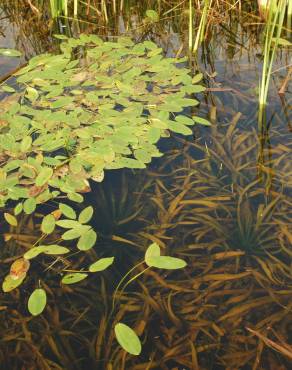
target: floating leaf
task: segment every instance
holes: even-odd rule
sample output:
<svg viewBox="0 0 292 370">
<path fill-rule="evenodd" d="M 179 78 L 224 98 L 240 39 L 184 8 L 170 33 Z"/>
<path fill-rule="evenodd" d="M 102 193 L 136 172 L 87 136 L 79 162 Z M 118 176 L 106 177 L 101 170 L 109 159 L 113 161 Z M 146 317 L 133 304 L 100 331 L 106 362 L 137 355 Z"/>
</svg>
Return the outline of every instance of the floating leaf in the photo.
<svg viewBox="0 0 292 370">
<path fill-rule="evenodd" d="M 26 275 L 27 271 L 28 271 L 30 266 L 30 262 L 25 258 L 20 258 L 16 260 L 15 260 L 11 266 L 10 269 L 10 275 L 11 279 L 16 280 Z"/>
<path fill-rule="evenodd" d="M 92 272 L 97 272 L 102 271 L 108 268 L 114 261 L 114 257 L 108 257 L 106 258 L 102 258 L 97 261 L 89 266 L 89 271 Z"/>
<path fill-rule="evenodd" d="M 20 285 L 21 285 L 26 276 L 26 274 L 24 274 L 24 275 L 18 278 L 19 279 L 14 279 L 9 275 L 6 276 L 3 282 L 2 287 L 3 292 L 9 292 L 13 290 L 19 286 Z"/>
<path fill-rule="evenodd" d="M 53 169 L 49 167 L 44 167 L 38 175 L 35 182 L 36 186 L 42 186 L 47 183 L 52 176 L 53 174 Z"/>
<path fill-rule="evenodd" d="M 33 102 L 37 99 L 39 95 L 37 90 L 36 89 L 29 86 L 26 89 L 26 95 L 25 95 L 27 99 L 28 99 L 32 102 Z"/>
<path fill-rule="evenodd" d="M 56 222 L 55 217 L 51 214 L 47 214 L 43 219 L 41 225 L 41 231 L 45 234 L 50 234 L 54 231 Z"/>
<path fill-rule="evenodd" d="M 56 221 L 56 224 L 61 227 L 64 228 L 69 228 L 67 229 L 75 228 L 81 226 L 79 222 L 80 221 L 70 220 L 60 220 Z"/>
<path fill-rule="evenodd" d="M 17 226 L 18 223 L 16 218 L 12 215 L 8 213 L 4 213 L 4 217 L 7 222 L 12 226 Z"/>
<path fill-rule="evenodd" d="M 141 352 L 141 343 L 139 338 L 136 334 L 131 328 L 126 325 L 122 323 L 117 323 L 115 326 L 115 332 L 116 338 L 118 342 L 125 351 L 133 355 L 139 355 Z"/>
<path fill-rule="evenodd" d="M 5 86 L 2 86 L 2 90 L 9 93 L 14 93 L 16 90 L 12 87 L 7 85 L 3 85 Z"/>
<path fill-rule="evenodd" d="M 14 214 L 15 216 L 19 215 L 22 211 L 23 209 L 23 205 L 22 203 L 18 203 L 15 207 L 14 210 Z"/>
<path fill-rule="evenodd" d="M 78 238 L 83 236 L 89 231 L 90 227 L 85 225 L 81 225 L 73 229 L 67 231 L 63 234 L 62 235 L 62 239 L 65 240 L 70 240 Z"/>
<path fill-rule="evenodd" d="M 25 213 L 29 215 L 30 214 L 31 214 L 35 211 L 36 207 L 36 202 L 35 198 L 28 198 L 28 200 L 27 198 L 23 204 L 23 209 Z"/>
<path fill-rule="evenodd" d="M 28 309 L 30 313 L 34 316 L 36 316 L 42 313 L 46 305 L 47 299 L 45 290 L 43 289 L 38 288 L 37 290 L 36 288 L 30 296 L 28 302 Z"/>
<path fill-rule="evenodd" d="M 163 269 L 167 269 L 171 270 L 178 269 L 185 267 L 187 265 L 185 261 L 181 259 L 173 257 L 167 256 L 151 256 L 147 258 L 147 265 L 150 267 L 154 267 Z"/>
<path fill-rule="evenodd" d="M 34 258 L 45 251 L 44 250 L 42 247 L 37 246 L 35 247 L 34 247 L 30 249 L 25 253 L 23 257 L 27 260 L 29 260 Z"/>
<path fill-rule="evenodd" d="M 160 248 L 158 244 L 156 243 L 152 243 L 147 249 L 145 253 L 145 261 L 147 265 L 151 267 L 150 263 L 151 263 L 151 259 L 150 261 L 148 260 L 152 258 L 150 257 L 156 257 L 160 256 Z"/>
<path fill-rule="evenodd" d="M 62 246 L 56 245 L 48 245 L 46 246 L 41 246 L 43 249 L 44 254 L 51 255 L 60 255 L 65 254 L 71 251 L 67 248 Z"/>
<path fill-rule="evenodd" d="M 80 213 L 78 220 L 81 224 L 84 224 L 90 221 L 93 215 L 93 207 L 91 206 L 87 207 Z"/>
<path fill-rule="evenodd" d="M 76 213 L 73 208 L 63 203 L 60 203 L 59 205 L 59 209 L 62 211 L 63 215 L 71 219 L 76 219 Z"/>
<path fill-rule="evenodd" d="M 196 84 L 202 80 L 203 76 L 203 74 L 201 73 L 199 73 L 195 75 L 192 79 L 192 83 L 195 84 Z"/>
<path fill-rule="evenodd" d="M 74 202 L 78 203 L 82 203 L 84 199 L 82 195 L 77 193 L 71 192 L 69 192 L 68 195 L 68 199 L 69 199 Z"/>
<path fill-rule="evenodd" d="M 195 116 L 193 116 L 194 121 L 200 124 L 207 126 L 211 126 L 211 123 L 207 120 L 201 117 Z"/>
<path fill-rule="evenodd" d="M 65 284 L 73 284 L 81 281 L 85 279 L 88 275 L 89 274 L 83 273 L 73 273 L 65 275 L 62 279 L 62 283 Z"/>
<path fill-rule="evenodd" d="M 30 136 L 26 136 L 22 139 L 21 146 L 21 151 L 24 153 L 26 153 L 30 148 L 32 144 L 32 137 Z"/>
<path fill-rule="evenodd" d="M 90 229 L 80 237 L 79 242 L 78 240 L 77 248 L 84 251 L 90 249 L 95 245 L 97 237 L 96 232 L 92 229 Z"/>
</svg>

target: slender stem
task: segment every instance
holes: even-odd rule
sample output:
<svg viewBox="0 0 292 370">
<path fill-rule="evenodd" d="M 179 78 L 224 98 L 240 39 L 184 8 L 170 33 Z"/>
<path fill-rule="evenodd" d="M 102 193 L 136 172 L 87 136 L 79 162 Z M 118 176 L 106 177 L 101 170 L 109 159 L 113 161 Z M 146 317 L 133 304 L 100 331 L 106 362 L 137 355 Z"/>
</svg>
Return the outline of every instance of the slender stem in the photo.
<svg viewBox="0 0 292 370">
<path fill-rule="evenodd" d="M 138 267 L 144 264 L 144 261 L 143 261 L 139 263 L 129 270 L 122 278 L 118 284 L 114 292 L 113 296 L 113 300 L 112 307 L 114 308 L 116 297 L 116 295 L 118 291 L 122 284 L 129 275 Z"/>
</svg>

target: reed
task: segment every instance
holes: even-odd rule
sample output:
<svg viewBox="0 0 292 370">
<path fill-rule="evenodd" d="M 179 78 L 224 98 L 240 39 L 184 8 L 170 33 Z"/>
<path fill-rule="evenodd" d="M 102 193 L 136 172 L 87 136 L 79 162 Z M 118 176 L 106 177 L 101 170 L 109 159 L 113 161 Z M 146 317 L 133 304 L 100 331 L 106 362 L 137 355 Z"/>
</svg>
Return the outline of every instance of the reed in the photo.
<svg viewBox="0 0 292 370">
<path fill-rule="evenodd" d="M 194 44 L 193 49 L 193 53 L 195 53 L 196 54 L 200 45 L 204 39 L 205 35 L 206 27 L 208 19 L 209 10 L 211 9 L 212 4 L 212 0 L 205 0 L 205 1 L 201 17 L 199 25 Z"/>
<path fill-rule="evenodd" d="M 270 0 L 269 5 L 268 11 L 268 15 L 265 27 L 264 46 L 264 56 L 261 81 L 259 88 L 259 128 L 262 128 L 263 122 L 263 117 L 264 109 L 267 103 L 267 99 L 273 64 L 275 56 L 281 35 L 286 10 L 287 0 Z"/>
</svg>

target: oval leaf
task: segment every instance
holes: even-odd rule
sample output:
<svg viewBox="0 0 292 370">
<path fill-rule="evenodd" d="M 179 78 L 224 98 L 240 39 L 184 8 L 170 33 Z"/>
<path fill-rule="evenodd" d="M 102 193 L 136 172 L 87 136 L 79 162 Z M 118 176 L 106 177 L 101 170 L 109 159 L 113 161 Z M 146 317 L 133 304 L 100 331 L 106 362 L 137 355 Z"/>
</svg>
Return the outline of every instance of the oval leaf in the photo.
<svg viewBox="0 0 292 370">
<path fill-rule="evenodd" d="M 33 293 L 30 296 L 28 302 L 28 309 L 30 313 L 34 316 L 41 314 L 44 309 L 45 308 L 47 299 L 45 290 L 43 289 L 37 288 L 39 289 L 35 289 Z"/>
<path fill-rule="evenodd" d="M 181 259 L 173 257 L 167 256 L 152 256 L 147 259 L 147 265 L 150 267 L 154 267 L 163 269 L 167 269 L 171 270 L 178 269 L 185 267 L 187 265 L 185 261 Z"/>
<path fill-rule="evenodd" d="M 48 245 L 46 246 L 40 246 L 43 248 L 43 252 L 48 255 L 60 255 L 65 254 L 71 251 L 69 249 L 62 246 L 56 245 Z"/>
<path fill-rule="evenodd" d="M 114 257 L 109 257 L 107 258 L 102 258 L 97 261 L 89 266 L 89 271 L 92 272 L 97 272 L 102 271 L 108 268 L 114 261 Z"/>
<path fill-rule="evenodd" d="M 145 261 L 148 266 L 151 267 L 149 260 L 152 257 L 159 257 L 160 255 L 160 248 L 158 244 L 156 243 L 152 243 L 147 249 L 145 253 Z"/>
<path fill-rule="evenodd" d="M 10 276 L 13 280 L 17 280 L 22 277 L 26 275 L 27 271 L 28 271 L 30 266 L 30 262 L 25 258 L 19 258 L 13 262 L 10 268 Z"/>
<path fill-rule="evenodd" d="M 125 351 L 133 355 L 139 355 L 141 352 L 141 343 L 139 338 L 136 334 L 131 328 L 126 325 L 122 323 L 117 323 L 115 326 L 115 332 L 116 338 L 118 342 Z"/>
<path fill-rule="evenodd" d="M 87 207 L 80 213 L 78 220 L 80 223 L 84 224 L 88 222 L 89 222 L 93 215 L 93 207 L 91 206 Z"/>
<path fill-rule="evenodd" d="M 53 174 L 53 169 L 49 167 L 44 167 L 40 172 L 37 177 L 35 182 L 36 186 L 42 186 L 47 183 L 52 176 Z"/>
<path fill-rule="evenodd" d="M 45 234 L 50 234 L 54 231 L 56 222 L 55 218 L 52 214 L 48 214 L 43 218 L 41 226 L 41 231 Z"/>
<path fill-rule="evenodd" d="M 83 251 L 91 249 L 95 244 L 97 237 L 96 232 L 92 229 L 91 229 L 81 236 L 78 242 L 77 247 L 79 250 L 83 250 Z"/>
<path fill-rule="evenodd" d="M 63 215 L 71 219 L 76 219 L 76 213 L 73 208 L 65 204 L 61 203 L 59 205 L 59 209 L 60 209 Z"/>
<path fill-rule="evenodd" d="M 26 274 L 24 274 L 24 275 L 18 278 L 19 279 L 14 279 L 9 275 L 6 276 L 3 282 L 2 287 L 3 292 L 9 292 L 18 287 L 22 283 L 26 276 Z"/>
<path fill-rule="evenodd" d="M 89 274 L 83 273 L 72 273 L 64 276 L 61 281 L 62 281 L 63 284 L 73 284 L 81 281 L 85 279 L 88 275 Z"/>
<path fill-rule="evenodd" d="M 33 259 L 34 258 L 40 254 L 44 252 L 44 249 L 38 246 L 39 247 L 34 247 L 29 250 L 25 253 L 23 257 L 27 260 Z"/>
<path fill-rule="evenodd" d="M 12 226 L 17 226 L 18 223 L 16 218 L 12 215 L 8 213 L 4 213 L 4 217 L 7 222 Z"/>
</svg>

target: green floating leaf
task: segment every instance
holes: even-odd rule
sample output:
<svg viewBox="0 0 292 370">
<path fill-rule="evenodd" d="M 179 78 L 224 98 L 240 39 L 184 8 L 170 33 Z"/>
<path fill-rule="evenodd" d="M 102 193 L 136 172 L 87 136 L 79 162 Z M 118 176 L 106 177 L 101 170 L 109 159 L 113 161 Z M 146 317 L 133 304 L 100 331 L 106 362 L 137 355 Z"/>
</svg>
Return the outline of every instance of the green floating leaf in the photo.
<svg viewBox="0 0 292 370">
<path fill-rule="evenodd" d="M 78 220 L 81 224 L 84 224 L 90 221 L 93 215 L 93 207 L 91 206 L 87 207 L 80 213 Z"/>
<path fill-rule="evenodd" d="M 195 84 L 201 81 L 203 77 L 203 74 L 201 73 L 199 73 L 195 75 L 192 79 L 192 83 Z"/>
<path fill-rule="evenodd" d="M 173 257 L 167 256 L 151 256 L 147 258 L 147 265 L 150 267 L 154 267 L 163 269 L 172 270 L 183 268 L 187 265 L 185 261 L 181 259 Z"/>
<path fill-rule="evenodd" d="M 30 136 L 26 136 L 22 139 L 21 146 L 21 151 L 22 153 L 26 153 L 31 147 L 32 143 L 32 137 Z"/>
<path fill-rule="evenodd" d="M 144 257 L 146 264 L 150 267 L 151 267 L 150 262 L 151 264 L 151 258 L 154 257 L 159 257 L 160 255 L 160 248 L 158 244 L 156 243 L 152 243 L 147 249 L 145 253 L 145 257 Z"/>
<path fill-rule="evenodd" d="M 56 222 L 55 218 L 52 214 L 48 214 L 43 218 L 41 226 L 41 231 L 45 234 L 50 234 L 54 231 Z"/>
<path fill-rule="evenodd" d="M 211 126 L 211 123 L 207 120 L 201 117 L 195 116 L 193 116 L 194 121 L 200 124 L 207 126 Z"/>
<path fill-rule="evenodd" d="M 140 340 L 136 333 L 129 327 L 126 325 L 122 323 L 117 323 L 115 326 L 115 332 L 116 338 L 118 342 L 125 351 L 133 355 L 138 355 L 141 353 L 141 349 L 142 349 Z"/>
<path fill-rule="evenodd" d="M 24 274 L 24 275 L 18 278 L 19 279 L 14 279 L 9 275 L 6 276 L 3 282 L 2 287 L 3 292 L 9 292 L 13 290 L 22 284 L 22 283 L 26 276 L 26 274 Z"/>
<path fill-rule="evenodd" d="M 26 93 L 25 97 L 32 102 L 36 101 L 39 95 L 37 90 L 36 89 L 29 86 L 26 89 Z"/>
<path fill-rule="evenodd" d="M 73 273 L 65 275 L 62 279 L 62 283 L 65 284 L 73 284 L 81 281 L 85 279 L 88 275 L 89 274 L 83 273 Z"/>
<path fill-rule="evenodd" d="M 69 228 L 67 229 L 75 228 L 81 226 L 82 226 L 78 221 L 72 220 L 59 220 L 55 223 L 59 226 L 63 228 Z"/>
<path fill-rule="evenodd" d="M 16 217 L 15 217 L 12 215 L 8 213 L 4 213 L 4 217 L 5 219 L 8 223 L 9 224 L 12 226 L 17 226 L 18 223 Z"/>
<path fill-rule="evenodd" d="M 23 256 L 26 260 L 28 260 L 32 259 L 36 257 L 40 254 L 44 252 L 44 248 L 37 246 L 38 247 L 34 247 L 27 251 Z"/>
<path fill-rule="evenodd" d="M 36 186 L 38 186 L 40 187 L 46 184 L 52 176 L 53 174 L 53 169 L 49 167 L 44 167 L 40 172 L 37 177 L 35 182 Z"/>
<path fill-rule="evenodd" d="M 0 55 L 11 57 L 18 57 L 22 55 L 22 53 L 20 51 L 13 49 L 0 48 Z"/>
<path fill-rule="evenodd" d="M 80 194 L 72 192 L 69 192 L 68 195 L 68 199 L 69 199 L 74 202 L 78 203 L 82 203 L 84 200 L 83 196 Z"/>
<path fill-rule="evenodd" d="M 63 215 L 71 219 L 76 219 L 76 213 L 73 208 L 63 203 L 60 203 L 59 205 L 59 209 L 62 211 Z"/>
<path fill-rule="evenodd" d="M 79 250 L 83 250 L 83 251 L 91 249 L 95 244 L 96 242 L 97 236 L 96 232 L 92 229 L 89 230 L 81 236 L 78 242 L 77 247 Z"/>
<path fill-rule="evenodd" d="M 48 245 L 46 246 L 39 246 L 43 248 L 44 255 L 45 254 L 50 255 L 60 255 L 65 254 L 71 251 L 67 248 L 62 246 L 56 245 Z"/>
<path fill-rule="evenodd" d="M 14 210 L 14 214 L 15 216 L 19 215 L 22 211 L 23 209 L 23 205 L 22 203 L 18 203 L 15 207 Z"/>
<path fill-rule="evenodd" d="M 114 257 L 108 257 L 106 258 L 102 258 L 97 261 L 89 266 L 89 271 L 92 272 L 97 272 L 102 271 L 108 268 L 114 261 Z"/>
<path fill-rule="evenodd" d="M 28 302 L 28 309 L 30 313 L 34 316 L 36 316 L 42 313 L 46 305 L 47 299 L 45 290 L 43 289 L 38 288 L 37 290 L 36 288 L 30 296 Z"/>
<path fill-rule="evenodd" d="M 7 85 L 4 85 L 3 87 L 2 85 L 2 89 L 4 92 L 13 93 L 16 91 L 13 87 Z"/>
<path fill-rule="evenodd" d="M 36 202 L 35 198 L 28 198 L 28 200 L 27 198 L 23 204 L 23 209 L 25 213 L 29 215 L 30 214 L 31 214 L 35 211 L 36 207 Z"/>
<path fill-rule="evenodd" d="M 178 122 L 169 122 L 168 126 L 171 131 L 185 135 L 192 135 L 192 131 L 189 127 L 182 124 Z"/>
</svg>

